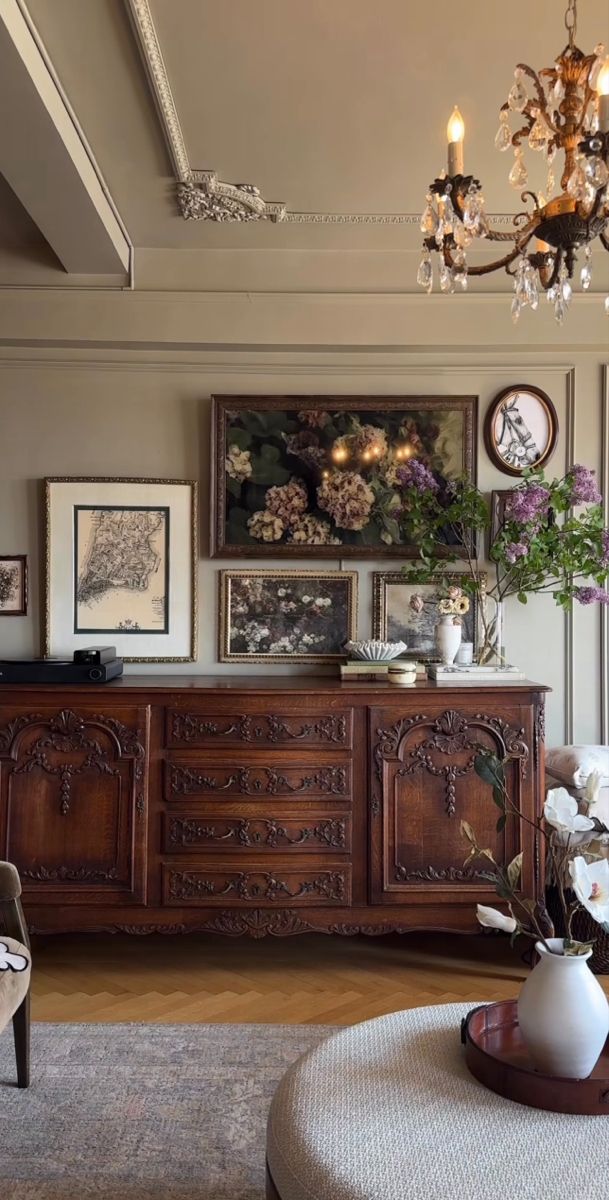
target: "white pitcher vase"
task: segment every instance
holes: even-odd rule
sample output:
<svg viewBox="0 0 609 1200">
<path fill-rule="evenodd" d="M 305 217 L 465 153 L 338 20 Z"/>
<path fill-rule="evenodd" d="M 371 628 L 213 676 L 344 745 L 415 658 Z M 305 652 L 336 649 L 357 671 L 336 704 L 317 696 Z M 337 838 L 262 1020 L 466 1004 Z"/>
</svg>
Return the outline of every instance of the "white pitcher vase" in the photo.
<svg viewBox="0 0 609 1200">
<path fill-rule="evenodd" d="M 454 624 L 454 617 L 450 615 L 442 615 L 435 629 L 435 641 L 437 650 L 444 665 L 449 665 L 453 663 L 461 641 L 462 633 L 462 624 Z"/>
<path fill-rule="evenodd" d="M 546 1075 L 583 1079 L 589 1076 L 598 1059 L 609 1033 L 609 1005 L 602 989 L 587 964 L 592 952 L 581 955 L 564 955 L 562 938 L 549 938 L 550 953 L 540 941 L 535 945 L 540 959 L 525 982 L 518 999 L 518 1020 L 521 1032 L 535 1066 Z"/>
</svg>

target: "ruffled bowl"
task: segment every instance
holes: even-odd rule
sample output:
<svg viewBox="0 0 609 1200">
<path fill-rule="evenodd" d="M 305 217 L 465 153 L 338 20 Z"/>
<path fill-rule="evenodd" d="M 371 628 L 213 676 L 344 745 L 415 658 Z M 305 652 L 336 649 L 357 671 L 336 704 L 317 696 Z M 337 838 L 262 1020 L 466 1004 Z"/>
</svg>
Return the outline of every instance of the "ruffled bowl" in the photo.
<svg viewBox="0 0 609 1200">
<path fill-rule="evenodd" d="M 350 641 L 345 644 L 345 648 L 350 657 L 365 661 L 388 661 L 397 657 L 407 649 L 406 644 L 401 641 L 395 642 L 390 642 L 378 640 L 366 640 L 362 641 Z"/>
</svg>

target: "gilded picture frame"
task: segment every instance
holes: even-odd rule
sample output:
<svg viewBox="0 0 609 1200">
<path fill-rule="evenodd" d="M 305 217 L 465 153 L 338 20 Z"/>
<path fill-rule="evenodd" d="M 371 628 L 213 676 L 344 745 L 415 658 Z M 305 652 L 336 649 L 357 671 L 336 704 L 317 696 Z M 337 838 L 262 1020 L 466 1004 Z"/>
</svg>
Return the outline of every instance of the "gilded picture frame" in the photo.
<svg viewBox="0 0 609 1200">
<path fill-rule="evenodd" d="M 335 663 L 345 657 L 344 643 L 357 637 L 357 597 L 358 575 L 355 571 L 312 571 L 257 569 L 226 569 L 219 572 L 219 662 L 265 663 Z"/>
<path fill-rule="evenodd" d="M 406 459 L 417 458 L 432 471 L 440 489 L 462 475 L 475 481 L 476 462 L 477 396 L 229 396 L 212 396 L 211 557 L 272 557 L 355 558 L 416 557 L 419 549 L 403 541 L 398 518 Z"/>
<path fill-rule="evenodd" d="M 115 645 L 118 656 L 128 662 L 191 662 L 197 660 L 198 490 L 195 480 L 111 477 L 50 477 L 45 480 L 45 557 L 43 651 L 45 657 L 71 658 L 75 649 L 96 645 Z"/>
<path fill-rule="evenodd" d="M 27 557 L 24 553 L 13 555 L 0 555 L 0 617 L 27 616 L 28 602 L 28 570 Z"/>
<path fill-rule="evenodd" d="M 424 584 L 410 582 L 401 571 L 373 572 L 373 605 L 372 636 L 381 640 L 403 640 L 407 647 L 401 658 L 426 662 L 440 661 L 440 657 L 435 650 L 433 632 L 439 617 L 436 605 L 441 591 L 451 585 L 462 586 L 463 581 L 469 577 L 466 573 L 452 570 L 435 574 L 429 582 Z M 480 624 L 478 598 L 470 596 L 470 611 L 463 619 L 463 641 L 472 641 L 475 658 L 480 638 Z M 424 599 L 424 607 L 422 613 L 414 613 L 409 607 L 409 599 L 416 594 Z M 486 591 L 487 573 L 480 574 L 481 600 L 483 604 Z"/>
</svg>

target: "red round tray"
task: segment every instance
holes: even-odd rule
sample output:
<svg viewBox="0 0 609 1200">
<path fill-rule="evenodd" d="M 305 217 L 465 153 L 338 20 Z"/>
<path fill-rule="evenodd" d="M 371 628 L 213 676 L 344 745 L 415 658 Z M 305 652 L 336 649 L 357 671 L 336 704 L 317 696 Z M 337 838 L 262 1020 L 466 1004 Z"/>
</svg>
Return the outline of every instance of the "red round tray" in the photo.
<svg viewBox="0 0 609 1200">
<path fill-rule="evenodd" d="M 590 1076 L 584 1079 L 575 1079 L 543 1075 L 533 1065 L 519 1029 L 516 1000 L 509 1000 L 478 1007 L 471 1011 L 463 1021 L 461 1035 L 465 1048 L 465 1057 L 468 1068 L 474 1077 L 489 1089 L 511 1100 L 536 1108 L 571 1114 L 609 1115 L 609 1039 Z"/>
</svg>

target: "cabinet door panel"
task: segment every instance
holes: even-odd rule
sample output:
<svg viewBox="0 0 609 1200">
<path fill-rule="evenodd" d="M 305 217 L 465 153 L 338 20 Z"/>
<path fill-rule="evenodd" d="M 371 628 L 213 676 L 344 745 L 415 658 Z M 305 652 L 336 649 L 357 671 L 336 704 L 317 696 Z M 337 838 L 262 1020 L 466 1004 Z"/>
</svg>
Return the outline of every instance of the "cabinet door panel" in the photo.
<svg viewBox="0 0 609 1200">
<path fill-rule="evenodd" d="M 490 847 L 499 863 L 509 862 L 521 847 L 522 832 L 515 821 L 508 822 L 504 831 L 497 831 L 498 808 L 493 803 L 491 789 L 474 773 L 474 758 L 482 746 L 502 756 L 515 755 L 507 769 L 508 786 L 517 806 L 529 809 L 532 795 L 526 738 L 527 713 L 516 707 L 501 715 L 480 713 L 466 703 L 457 710 L 430 711 L 405 718 L 396 710 L 378 709 L 371 711 L 373 762 L 371 815 L 372 831 L 371 900 L 375 903 L 421 903 L 429 900 L 430 894 L 480 892 L 494 893 L 493 886 L 484 877 L 485 863 L 478 860 L 464 867 L 469 847 L 459 828 L 462 818 L 471 824 L 481 845 Z M 533 885 L 533 848 L 525 831 L 522 845 L 526 849 L 525 880 Z"/>
<path fill-rule="evenodd" d="M 146 775 L 145 769 L 148 721 L 147 708 L 112 707 L 111 714 L 87 709 L 40 709 L 36 712 L 0 712 L 0 812 L 2 824 L 2 855 L 19 867 L 25 894 L 44 895 L 47 902 L 63 903 L 74 896 L 84 903 L 130 902 L 139 903 L 145 901 Z"/>
</svg>

